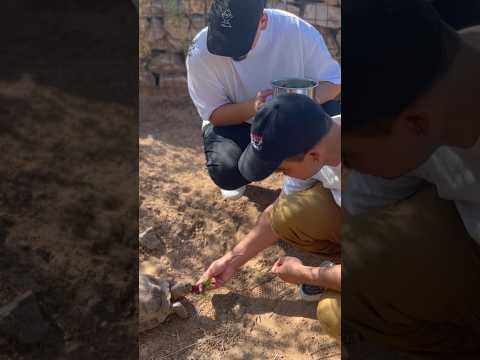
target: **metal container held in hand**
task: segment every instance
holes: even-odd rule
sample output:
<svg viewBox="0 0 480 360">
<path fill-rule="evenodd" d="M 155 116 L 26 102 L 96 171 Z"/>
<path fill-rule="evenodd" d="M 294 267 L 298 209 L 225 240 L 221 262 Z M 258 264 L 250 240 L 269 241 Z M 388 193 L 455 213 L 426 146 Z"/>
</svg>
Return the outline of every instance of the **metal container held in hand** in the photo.
<svg viewBox="0 0 480 360">
<path fill-rule="evenodd" d="M 276 80 L 272 82 L 273 90 L 273 96 L 275 97 L 284 94 L 292 93 L 295 94 L 302 94 L 314 99 L 315 95 L 315 89 L 319 83 L 310 79 L 296 78 L 290 78 L 286 79 Z"/>
</svg>

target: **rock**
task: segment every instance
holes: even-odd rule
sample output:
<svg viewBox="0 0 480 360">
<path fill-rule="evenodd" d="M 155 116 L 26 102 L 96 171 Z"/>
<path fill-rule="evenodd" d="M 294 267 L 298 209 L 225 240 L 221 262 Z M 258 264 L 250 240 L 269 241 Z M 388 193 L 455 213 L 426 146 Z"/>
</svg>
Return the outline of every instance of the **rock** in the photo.
<svg viewBox="0 0 480 360">
<path fill-rule="evenodd" d="M 243 316 L 245 312 L 244 308 L 239 304 L 236 304 L 232 309 L 233 317 L 234 315 L 235 320 L 240 320 Z"/>
<path fill-rule="evenodd" d="M 188 3 L 187 8 L 187 14 L 190 15 L 203 15 L 207 13 L 210 7 L 213 0 L 187 0 Z"/>
<path fill-rule="evenodd" d="M 32 292 L 29 291 L 18 297 L 8 304 L 0 308 L 0 332 L 24 344 L 33 344 L 41 342 L 51 330 L 51 326 L 42 313 Z"/>
<path fill-rule="evenodd" d="M 154 46 L 159 43 L 163 42 L 166 36 L 166 31 L 164 27 L 163 22 L 161 18 L 154 17 L 150 19 L 149 26 L 147 26 L 146 30 L 148 33 L 148 42 L 152 45 L 150 46 Z"/>
<path fill-rule="evenodd" d="M 140 245 L 150 250 L 154 250 L 161 246 L 161 241 L 157 236 L 154 231 L 153 227 L 149 228 L 139 235 L 139 241 Z"/>
<path fill-rule="evenodd" d="M 325 27 L 317 27 L 317 28 L 322 35 L 327 46 L 331 54 L 335 59 L 339 60 L 339 46 L 337 43 L 335 35 L 335 30 Z"/>
<path fill-rule="evenodd" d="M 195 34 L 192 33 L 191 30 L 190 18 L 182 14 L 170 14 L 164 17 L 164 25 L 165 29 L 169 34 L 173 38 L 179 41 L 187 47 L 190 42 Z"/>
<path fill-rule="evenodd" d="M 195 15 L 191 17 L 191 25 L 190 36 L 192 40 L 197 34 L 199 32 L 204 28 L 207 26 L 206 18 L 202 15 Z"/>
<path fill-rule="evenodd" d="M 156 89 L 156 82 L 155 77 L 152 73 L 145 71 L 139 71 L 139 90 L 141 94 L 153 95 L 153 94 Z"/>
<path fill-rule="evenodd" d="M 337 7 L 341 5 L 339 5 L 340 0 L 324 0 L 324 3 L 328 5 L 329 6 Z"/>
<path fill-rule="evenodd" d="M 189 314 L 187 310 L 182 303 L 178 302 L 176 302 L 172 304 L 172 309 L 174 313 L 178 316 L 183 319 L 185 319 L 189 317 Z"/>
<path fill-rule="evenodd" d="M 153 50 L 151 57 L 146 66 L 149 71 L 154 73 L 161 74 L 183 74 L 185 71 L 185 65 L 183 57 L 179 53 L 160 51 Z"/>
<path fill-rule="evenodd" d="M 188 92 L 187 79 L 185 75 L 171 75 L 167 76 L 161 76 L 159 83 L 159 90 L 162 96 L 164 96 L 167 98 L 177 97 L 178 98 L 182 96 L 188 96 Z"/>
<path fill-rule="evenodd" d="M 314 25 L 331 28 L 338 29 L 341 27 L 341 8 L 334 6 L 329 6 L 323 3 L 316 3 L 312 4 L 308 4 L 305 9 L 304 19 Z"/>
<path fill-rule="evenodd" d="M 191 293 L 192 289 L 192 285 L 188 283 L 179 283 L 174 285 L 171 289 L 171 295 L 173 300 L 176 300 L 183 297 Z"/>
</svg>

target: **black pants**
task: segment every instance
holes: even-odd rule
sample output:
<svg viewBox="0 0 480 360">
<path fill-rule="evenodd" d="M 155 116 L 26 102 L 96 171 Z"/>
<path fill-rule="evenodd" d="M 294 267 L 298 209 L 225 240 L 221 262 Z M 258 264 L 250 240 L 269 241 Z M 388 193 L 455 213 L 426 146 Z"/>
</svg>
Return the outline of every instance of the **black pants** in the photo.
<svg viewBox="0 0 480 360">
<path fill-rule="evenodd" d="M 238 167 L 238 162 L 240 157 L 250 142 L 250 124 L 246 123 L 238 125 L 220 127 L 216 127 L 211 124 L 206 125 L 203 131 L 204 150 L 206 157 L 206 163 L 209 175 L 216 185 L 222 189 L 227 190 L 233 190 L 241 187 L 249 183 L 240 173 Z M 340 114 L 340 104 L 335 101 L 330 101 L 322 105 L 325 111 L 331 116 Z"/>
</svg>

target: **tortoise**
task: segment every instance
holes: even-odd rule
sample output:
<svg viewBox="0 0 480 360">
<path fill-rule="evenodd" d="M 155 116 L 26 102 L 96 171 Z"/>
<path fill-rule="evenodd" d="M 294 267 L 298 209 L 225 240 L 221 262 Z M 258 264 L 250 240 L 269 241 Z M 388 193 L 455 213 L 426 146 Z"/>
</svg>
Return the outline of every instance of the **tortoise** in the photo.
<svg viewBox="0 0 480 360">
<path fill-rule="evenodd" d="M 139 328 L 141 332 L 153 329 L 157 327 L 167 319 L 170 315 L 175 314 L 181 318 L 185 319 L 189 316 L 187 311 L 183 304 L 177 300 L 192 292 L 192 285 L 185 283 L 174 284 L 173 281 L 163 280 L 148 274 L 139 274 Z"/>
</svg>

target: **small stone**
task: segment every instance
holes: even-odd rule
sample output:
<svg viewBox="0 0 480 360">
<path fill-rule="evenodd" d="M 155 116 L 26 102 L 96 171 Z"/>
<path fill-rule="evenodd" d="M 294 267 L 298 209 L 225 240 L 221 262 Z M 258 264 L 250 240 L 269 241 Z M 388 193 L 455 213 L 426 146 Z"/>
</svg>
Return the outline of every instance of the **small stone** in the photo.
<svg viewBox="0 0 480 360">
<path fill-rule="evenodd" d="M 161 246 L 161 241 L 157 236 L 154 231 L 153 227 L 149 228 L 139 235 L 139 244 L 150 250 L 154 250 Z"/>
<path fill-rule="evenodd" d="M 243 316 L 245 312 L 244 308 L 239 304 L 236 304 L 232 309 L 233 317 L 234 315 L 235 320 L 240 320 Z"/>
<path fill-rule="evenodd" d="M 178 316 L 183 319 L 185 319 L 189 317 L 189 314 L 187 310 L 182 303 L 178 302 L 176 302 L 172 304 L 172 311 Z"/>
<path fill-rule="evenodd" d="M 52 327 L 42 314 L 35 297 L 31 291 L 29 291 L 18 297 L 8 304 L 0 308 L 0 333 L 7 335 L 24 344 L 33 344 L 41 342 L 49 332 Z"/>
<path fill-rule="evenodd" d="M 167 52 L 160 50 L 154 49 L 150 58 L 147 63 L 147 67 L 148 71 L 159 74 L 183 74 L 185 70 L 185 65 L 184 61 L 182 57 L 179 53 Z"/>
</svg>

